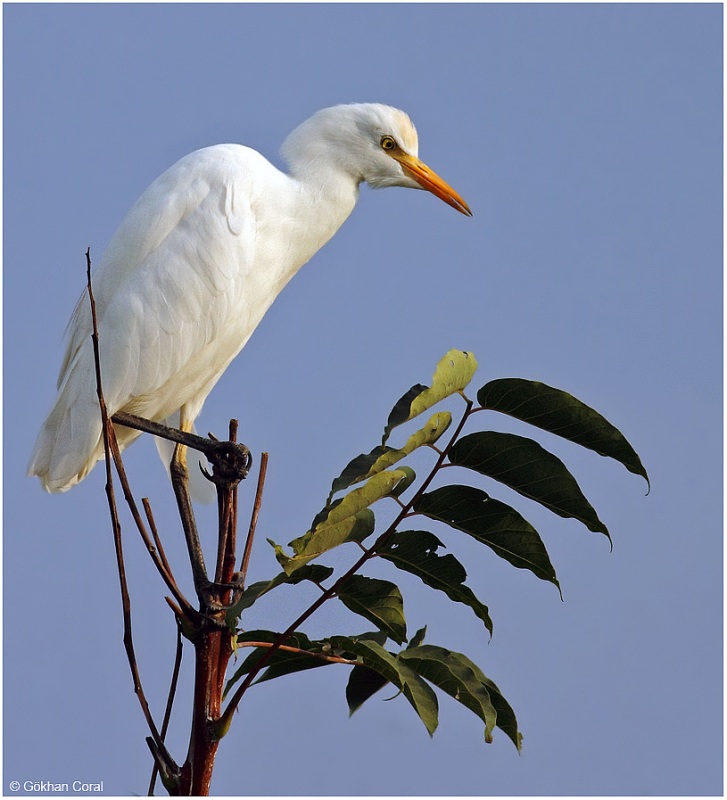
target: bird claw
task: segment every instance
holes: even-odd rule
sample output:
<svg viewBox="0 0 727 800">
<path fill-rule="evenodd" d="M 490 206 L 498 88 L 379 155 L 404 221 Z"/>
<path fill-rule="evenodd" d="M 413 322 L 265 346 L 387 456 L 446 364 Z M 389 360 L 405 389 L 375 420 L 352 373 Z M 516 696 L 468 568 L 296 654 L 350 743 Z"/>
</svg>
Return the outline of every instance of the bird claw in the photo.
<svg viewBox="0 0 727 800">
<path fill-rule="evenodd" d="M 243 444 L 227 441 L 220 441 L 212 438 L 210 444 L 205 450 L 205 455 L 212 466 L 211 474 L 200 462 L 199 466 L 203 475 L 217 486 L 231 488 L 248 476 L 252 463 L 252 457 L 248 448 Z"/>
</svg>

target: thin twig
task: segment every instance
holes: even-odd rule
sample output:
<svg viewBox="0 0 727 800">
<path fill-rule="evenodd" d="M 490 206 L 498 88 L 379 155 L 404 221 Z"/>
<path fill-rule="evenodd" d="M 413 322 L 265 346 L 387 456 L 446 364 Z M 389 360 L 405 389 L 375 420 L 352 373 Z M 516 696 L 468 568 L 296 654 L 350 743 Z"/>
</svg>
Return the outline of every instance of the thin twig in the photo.
<svg viewBox="0 0 727 800">
<path fill-rule="evenodd" d="M 223 583 L 224 565 L 228 547 L 228 538 L 230 534 L 231 519 L 232 513 L 232 500 L 229 489 L 217 487 L 218 505 L 218 545 L 217 560 L 215 574 L 215 583 L 219 585 Z"/>
<path fill-rule="evenodd" d="M 161 560 L 164 567 L 171 576 L 172 571 L 164 550 L 153 515 L 150 503 L 148 498 L 142 498 L 142 502 L 152 535 Z"/>
<path fill-rule="evenodd" d="M 359 662 L 355 660 L 347 659 L 337 656 L 331 656 L 321 652 L 314 652 L 292 646 L 280 645 L 276 649 L 282 651 L 305 655 L 317 658 L 321 660 L 333 663 L 339 663 L 351 665 L 357 665 Z M 258 641 L 245 641 L 236 643 L 236 649 L 247 647 L 272 648 L 274 643 Z"/>
<path fill-rule="evenodd" d="M 175 657 L 173 670 L 161 731 L 161 739 L 165 741 L 170 719 L 178 682 L 182 656 L 183 644 L 180 621 L 177 618 L 177 636 Z M 155 784 L 158 773 L 158 767 L 155 761 L 148 790 L 148 796 L 153 796 Z"/>
<path fill-rule="evenodd" d="M 230 583 L 232 570 L 227 569 L 231 559 L 230 554 L 232 554 L 232 564 L 234 564 L 234 556 L 236 549 L 236 485 L 225 482 L 217 484 L 218 512 L 218 547 L 215 580 L 215 584 Z M 229 425 L 229 442 L 236 443 L 238 424 L 237 420 L 231 419 Z M 221 598 L 221 602 L 226 602 L 226 598 Z"/>
<path fill-rule="evenodd" d="M 184 445 L 177 444 L 170 466 L 170 476 L 185 536 L 195 590 L 204 614 L 209 610 L 210 597 L 209 592 L 210 584 L 195 519 L 189 492 L 189 480 L 187 466 L 178 457 L 178 448 Z"/>
<path fill-rule="evenodd" d="M 173 428 L 126 412 L 117 411 L 112 418 L 113 423 L 151 434 L 205 453 L 209 448 L 211 440 L 192 433 Z"/>
<path fill-rule="evenodd" d="M 120 526 L 113 487 L 113 477 L 111 467 L 111 444 L 116 444 L 113 427 L 109 420 L 102 388 L 96 307 L 92 289 L 90 248 L 86 250 L 87 282 L 93 328 L 92 339 L 96 374 L 97 394 L 102 420 L 106 473 L 106 490 L 112 522 L 113 535 L 120 583 L 124 634 L 123 641 L 132 676 L 135 691 L 155 745 L 158 758 L 156 762 L 167 775 L 178 775 L 179 768 L 166 748 L 152 717 L 141 683 L 133 642 L 130 598 L 126 577 Z"/>
<path fill-rule="evenodd" d="M 113 426 L 109 420 L 109 441 L 111 452 L 127 504 L 148 552 L 160 575 L 185 613 L 193 623 L 198 624 L 202 621 L 202 616 L 192 606 L 180 590 L 172 573 L 165 566 L 162 558 L 148 534 L 128 481 Z"/>
<path fill-rule="evenodd" d="M 233 483 L 230 483 L 230 489 L 228 531 L 223 563 L 222 578 L 222 583 L 228 583 L 232 582 L 235 565 L 237 542 L 237 531 L 238 489 L 239 483 Z M 231 419 L 229 423 L 229 440 L 232 444 L 237 442 L 238 423 L 237 419 Z M 230 603 L 231 597 L 229 594 L 225 596 L 225 603 Z"/>
<path fill-rule="evenodd" d="M 244 588 L 249 563 L 251 555 L 252 547 L 258 519 L 262 503 L 262 498 L 269 456 L 267 452 L 262 452 L 261 457 L 259 475 L 254 503 L 247 537 L 240 569 L 241 580 L 240 582 L 241 588 Z"/>
</svg>

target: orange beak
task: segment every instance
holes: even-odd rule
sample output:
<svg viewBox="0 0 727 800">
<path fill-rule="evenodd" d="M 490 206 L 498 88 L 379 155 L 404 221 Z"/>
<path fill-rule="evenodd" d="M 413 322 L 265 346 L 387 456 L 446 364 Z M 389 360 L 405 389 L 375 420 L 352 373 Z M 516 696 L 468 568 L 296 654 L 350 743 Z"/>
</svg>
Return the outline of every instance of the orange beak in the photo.
<svg viewBox="0 0 727 800">
<path fill-rule="evenodd" d="M 398 148 L 389 154 L 401 165 L 403 171 L 424 189 L 430 192 L 458 211 L 468 216 L 473 216 L 467 204 L 458 193 L 420 160 Z"/>
</svg>

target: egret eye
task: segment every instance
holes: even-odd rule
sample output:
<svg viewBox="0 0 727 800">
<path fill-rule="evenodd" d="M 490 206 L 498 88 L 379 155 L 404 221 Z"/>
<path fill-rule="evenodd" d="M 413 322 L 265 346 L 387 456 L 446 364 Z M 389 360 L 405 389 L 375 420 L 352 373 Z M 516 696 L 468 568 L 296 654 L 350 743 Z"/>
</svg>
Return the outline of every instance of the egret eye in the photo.
<svg viewBox="0 0 727 800">
<path fill-rule="evenodd" d="M 391 136 L 385 135 L 381 137 L 380 143 L 381 147 L 386 151 L 390 151 L 394 150 L 397 146 L 396 141 Z"/>
</svg>

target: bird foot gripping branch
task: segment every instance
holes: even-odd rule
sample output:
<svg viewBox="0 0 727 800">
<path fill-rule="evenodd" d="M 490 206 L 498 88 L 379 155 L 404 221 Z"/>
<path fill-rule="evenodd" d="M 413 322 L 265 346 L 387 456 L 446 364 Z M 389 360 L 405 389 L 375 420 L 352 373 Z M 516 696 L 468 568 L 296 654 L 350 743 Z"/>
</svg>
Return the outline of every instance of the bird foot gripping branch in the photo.
<svg viewBox="0 0 727 800">
<path fill-rule="evenodd" d="M 248 476 L 252 463 L 252 457 L 248 448 L 243 444 L 231 441 L 217 441 L 210 433 L 209 448 L 203 451 L 205 456 L 212 465 L 212 473 L 200 466 L 205 477 L 219 487 L 232 488 Z"/>
<path fill-rule="evenodd" d="M 236 515 L 235 488 L 248 476 L 252 463 L 252 456 L 247 446 L 237 442 L 237 420 L 230 420 L 229 440 L 220 440 L 210 433 L 207 438 L 124 412 L 118 412 L 111 417 L 114 424 L 129 427 L 175 442 L 178 446 L 189 447 L 202 453 L 211 464 L 211 472 L 200 466 L 201 471 L 217 488 L 220 513 L 220 535 L 215 580 L 209 580 L 189 494 L 186 459 L 174 457 L 170 465 L 170 471 L 188 546 L 196 593 L 200 602 L 201 617 L 193 627 L 194 635 L 209 624 L 216 629 L 227 628 L 222 615 L 236 602 L 244 587 L 244 577 L 234 571 Z"/>
<path fill-rule="evenodd" d="M 202 469 L 207 478 L 219 486 L 234 486 L 247 477 L 252 464 L 252 457 L 248 447 L 233 440 L 219 440 L 210 433 L 207 438 L 140 417 L 126 412 L 116 412 L 112 418 L 112 422 L 160 437 L 196 450 L 202 453 L 212 465 L 212 472 Z M 233 429 L 232 434 L 236 433 L 236 424 L 234 420 Z"/>
</svg>

